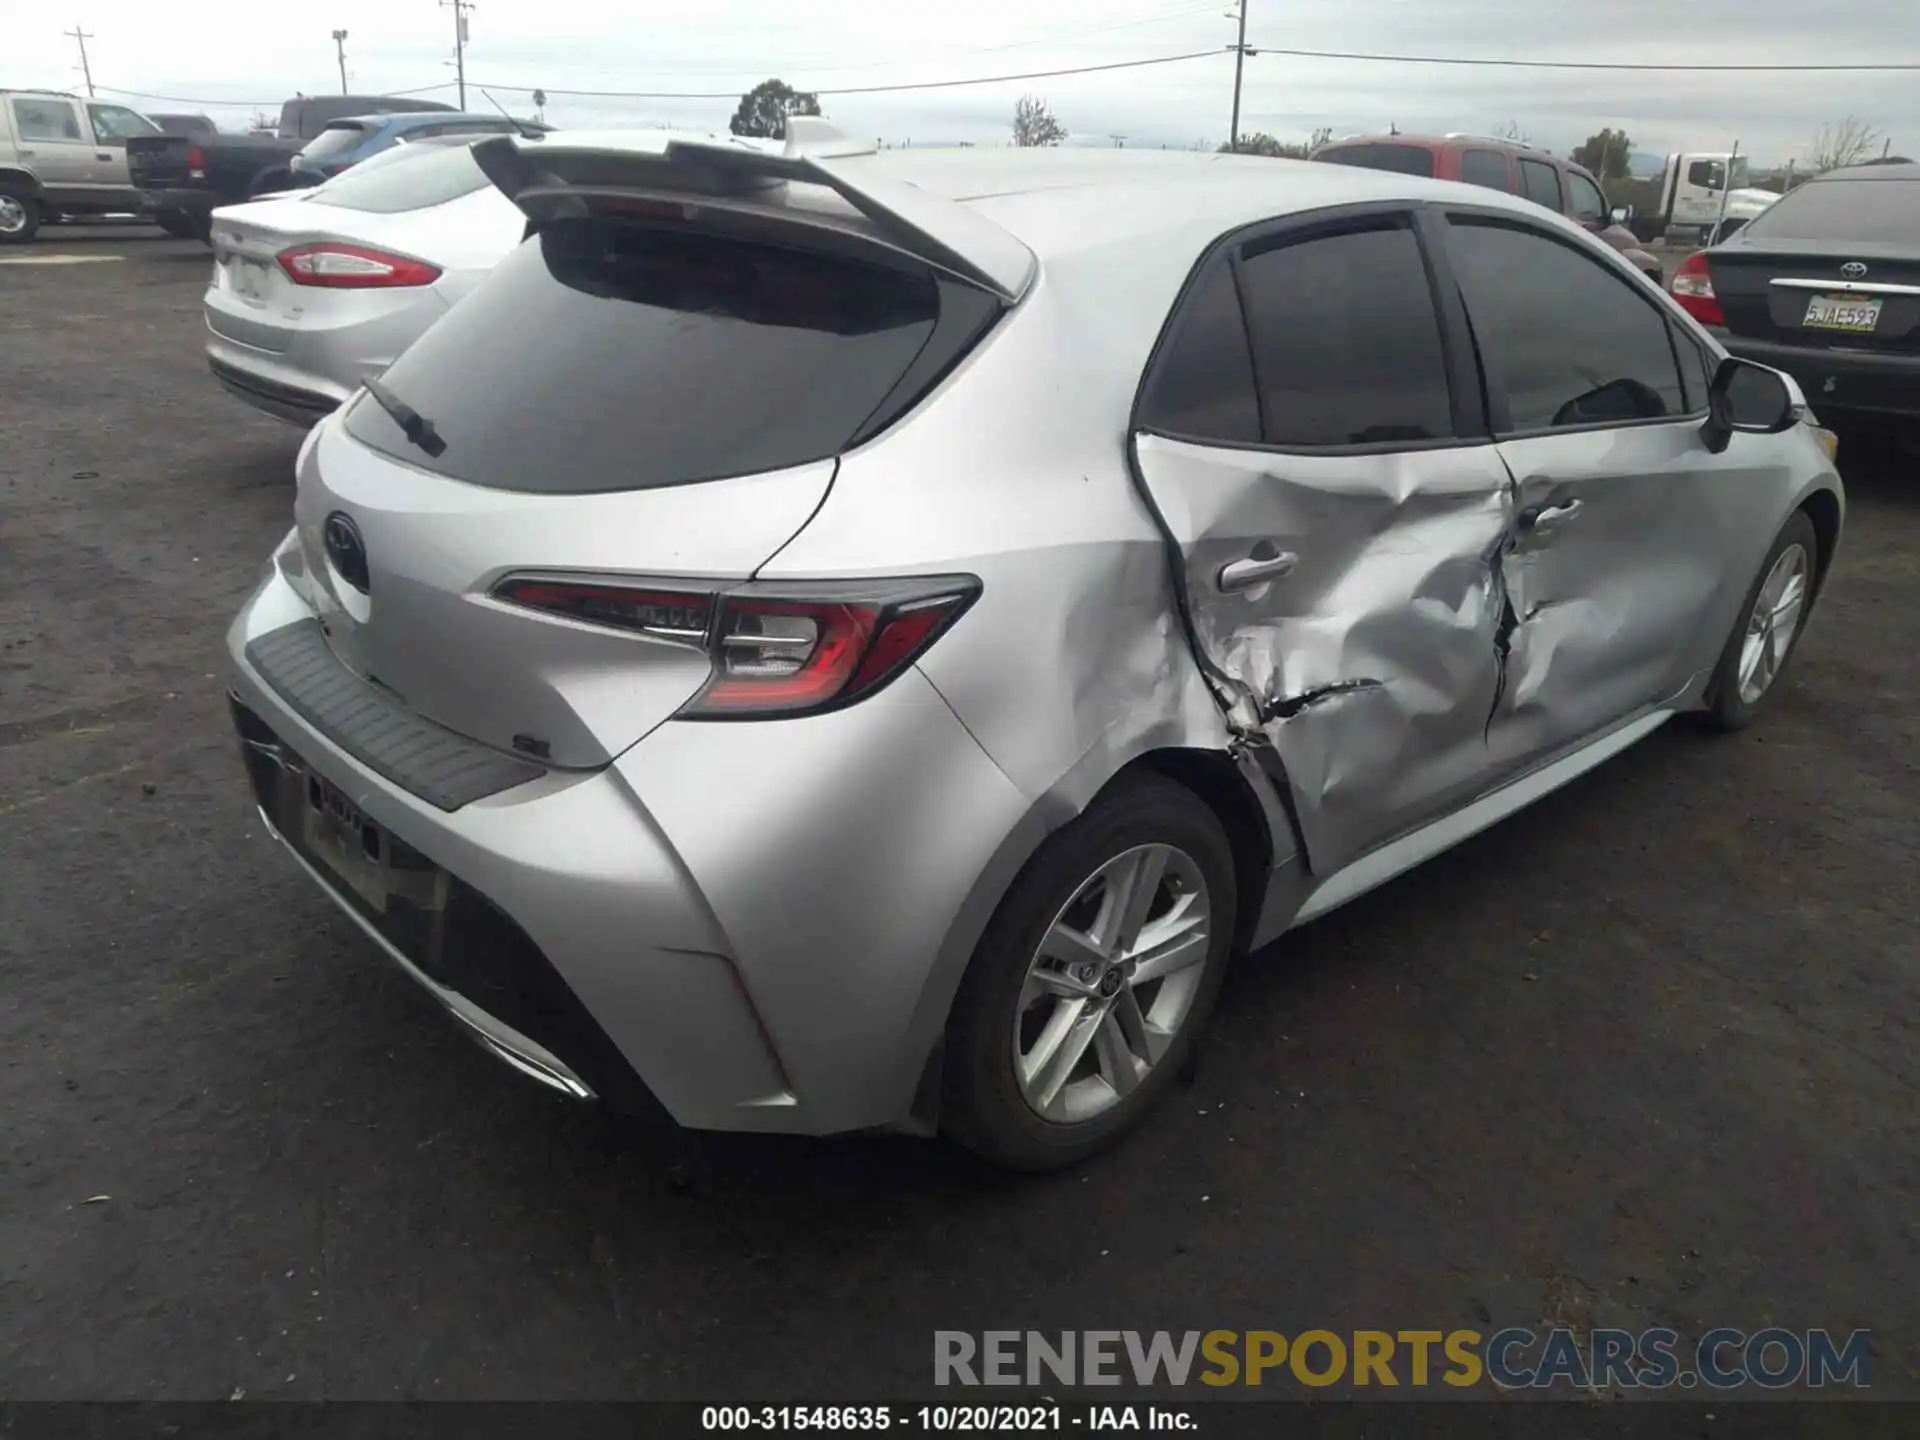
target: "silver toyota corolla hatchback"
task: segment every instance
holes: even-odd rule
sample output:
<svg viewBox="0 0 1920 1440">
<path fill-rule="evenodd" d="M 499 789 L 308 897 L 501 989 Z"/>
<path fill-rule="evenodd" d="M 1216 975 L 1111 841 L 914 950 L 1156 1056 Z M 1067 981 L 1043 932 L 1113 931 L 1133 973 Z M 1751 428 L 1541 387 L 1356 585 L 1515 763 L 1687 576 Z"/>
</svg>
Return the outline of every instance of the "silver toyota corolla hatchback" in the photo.
<svg viewBox="0 0 1920 1440">
<path fill-rule="evenodd" d="M 530 217 L 531 236 L 382 376 L 311 433 L 298 459 L 297 522 L 231 632 L 235 718 L 261 813 L 321 888 L 502 1059 L 568 1095 L 660 1104 L 686 1126 L 792 1132 L 944 1129 L 1000 1163 L 1041 1168 L 1081 1158 L 1144 1115 L 1195 1046 L 1230 958 L 1352 899 L 1558 787 L 1685 711 L 1734 729 L 1774 693 L 1832 560 L 1844 506 L 1830 446 L 1788 380 L 1735 360 L 1606 246 L 1526 201 L 1382 172 L 1238 157 L 1071 151 L 866 152 L 813 121 L 781 153 L 576 136 L 478 146 L 488 177 Z"/>
</svg>

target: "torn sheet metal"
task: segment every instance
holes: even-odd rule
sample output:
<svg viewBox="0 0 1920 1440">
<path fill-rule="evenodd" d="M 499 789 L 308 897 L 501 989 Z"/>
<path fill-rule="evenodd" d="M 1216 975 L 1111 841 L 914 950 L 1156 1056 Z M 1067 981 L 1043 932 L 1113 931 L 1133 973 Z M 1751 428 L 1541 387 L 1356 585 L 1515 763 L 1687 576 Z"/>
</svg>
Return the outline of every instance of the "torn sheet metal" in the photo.
<svg viewBox="0 0 1920 1440">
<path fill-rule="evenodd" d="M 1312 870 L 1327 875 L 1367 849 L 1435 814 L 1488 779 L 1487 729 L 1503 679 L 1498 636 L 1507 607 L 1501 567 L 1513 544 L 1514 494 L 1509 474 L 1492 445 L 1375 456 L 1306 456 L 1217 449 L 1144 436 L 1137 441 L 1141 475 L 1183 554 L 1187 595 L 1200 647 L 1218 676 L 1237 692 L 1231 714 L 1269 739 L 1285 768 Z M 1289 555 L 1296 562 L 1275 580 L 1223 590 L 1220 572 L 1235 561 Z"/>
<path fill-rule="evenodd" d="M 1515 482 L 1514 536 L 1500 566 L 1509 614 L 1504 629 L 1504 682 L 1489 722 L 1489 767 L 1500 773 L 1533 764 L 1684 687 L 1694 669 L 1714 663 L 1726 622 L 1702 623 L 1738 600 L 1750 578 L 1747 567 L 1727 565 L 1729 551 L 1764 551 L 1773 519 L 1750 503 L 1765 480 L 1728 460 L 1707 463 L 1694 425 L 1633 427 L 1610 433 L 1550 434 L 1500 442 L 1497 450 Z M 1705 647 L 1686 643 L 1697 630 Z"/>
</svg>

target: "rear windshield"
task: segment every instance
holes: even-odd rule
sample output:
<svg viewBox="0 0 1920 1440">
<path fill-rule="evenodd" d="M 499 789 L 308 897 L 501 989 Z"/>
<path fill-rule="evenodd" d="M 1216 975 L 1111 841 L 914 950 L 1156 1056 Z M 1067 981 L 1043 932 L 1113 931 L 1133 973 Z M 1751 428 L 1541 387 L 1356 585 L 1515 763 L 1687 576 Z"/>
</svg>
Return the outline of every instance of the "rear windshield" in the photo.
<svg viewBox="0 0 1920 1440">
<path fill-rule="evenodd" d="M 1826 241 L 1905 241 L 1920 233 L 1920 181 L 1905 179 L 1839 179 L 1808 182 L 1754 218 L 1745 228 L 1747 235 L 1768 239 Z"/>
<path fill-rule="evenodd" d="M 1426 178 L 1434 177 L 1434 159 L 1431 151 L 1423 147 L 1395 144 L 1356 144 L 1325 149 L 1317 153 L 1314 158 L 1326 162 L 1373 169 Z"/>
<path fill-rule="evenodd" d="M 444 147 L 406 146 L 380 153 L 311 191 L 308 202 L 373 213 L 398 213 L 443 204 L 485 187 L 489 182 L 472 157 L 468 144 Z"/>
<path fill-rule="evenodd" d="M 437 457 L 414 446 L 381 406 L 364 394 L 348 413 L 345 427 L 353 437 L 406 463 L 490 488 L 527 492 L 580 493 L 633 490 L 781 469 L 837 455 L 902 378 L 935 329 L 941 299 L 932 275 L 723 236 L 590 219 L 550 222 L 384 372 L 385 388 L 435 426 L 445 448 Z"/>
<path fill-rule="evenodd" d="M 363 126 L 355 122 L 337 122 L 330 125 L 304 147 L 300 154 L 310 158 L 318 157 L 350 151 L 362 143 L 365 131 Z"/>
</svg>

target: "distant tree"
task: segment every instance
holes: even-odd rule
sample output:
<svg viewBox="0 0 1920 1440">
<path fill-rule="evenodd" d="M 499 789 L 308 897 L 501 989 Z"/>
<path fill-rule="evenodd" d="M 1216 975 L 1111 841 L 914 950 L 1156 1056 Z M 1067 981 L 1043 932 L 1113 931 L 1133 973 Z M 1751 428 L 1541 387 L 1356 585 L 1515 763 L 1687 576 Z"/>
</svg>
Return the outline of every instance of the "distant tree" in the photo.
<svg viewBox="0 0 1920 1440">
<path fill-rule="evenodd" d="M 1632 143 L 1629 136 L 1623 131 L 1606 128 L 1589 137 L 1571 152 L 1571 159 L 1603 180 L 1625 179 L 1629 174 L 1628 162 L 1632 153 Z"/>
<path fill-rule="evenodd" d="M 1265 132 L 1253 132 L 1241 135 L 1237 149 L 1237 153 L 1274 158 L 1306 159 L 1314 150 L 1330 141 L 1331 127 L 1318 127 L 1312 132 L 1309 140 L 1305 144 L 1281 141 L 1276 137 Z M 1223 154 L 1236 148 L 1223 142 L 1217 149 Z"/>
<path fill-rule="evenodd" d="M 1823 126 L 1808 155 L 1808 168 L 1815 173 L 1857 164 L 1874 157 L 1873 152 L 1885 142 L 1885 132 L 1872 124 L 1849 114 L 1844 120 Z"/>
<path fill-rule="evenodd" d="M 738 136 L 762 138 L 780 138 L 784 135 L 786 118 L 791 115 L 819 116 L 821 112 L 817 97 L 812 93 L 796 91 L 779 79 L 768 79 L 744 94 L 730 122 L 731 133 Z"/>
<path fill-rule="evenodd" d="M 1515 120 L 1508 120 L 1495 127 L 1494 136 L 1520 146 L 1528 146 L 1532 143 L 1530 134 Z"/>
<path fill-rule="evenodd" d="M 1053 115 L 1044 99 L 1034 95 L 1020 97 L 1016 103 L 1012 126 L 1012 141 L 1015 146 L 1025 148 L 1056 146 L 1069 137 L 1068 133 Z"/>
</svg>

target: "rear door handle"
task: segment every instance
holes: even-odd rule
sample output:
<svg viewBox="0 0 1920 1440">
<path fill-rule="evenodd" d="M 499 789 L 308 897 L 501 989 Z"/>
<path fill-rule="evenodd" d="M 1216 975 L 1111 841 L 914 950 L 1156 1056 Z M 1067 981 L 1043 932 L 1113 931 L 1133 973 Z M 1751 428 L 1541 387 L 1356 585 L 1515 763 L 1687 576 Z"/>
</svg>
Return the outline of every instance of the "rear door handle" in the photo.
<svg viewBox="0 0 1920 1440">
<path fill-rule="evenodd" d="M 1231 592 L 1249 588 L 1261 583 L 1285 576 L 1298 564 L 1298 556 L 1292 553 L 1281 553 L 1270 558 L 1246 558 L 1230 562 L 1222 566 L 1217 576 L 1217 587 L 1224 592 Z"/>
<path fill-rule="evenodd" d="M 1582 509 L 1582 502 L 1576 498 L 1552 505 L 1540 507 L 1528 512 L 1527 522 L 1524 528 L 1532 532 L 1551 530 L 1576 518 Z"/>
<path fill-rule="evenodd" d="M 114 157 L 112 151 L 96 151 L 96 159 L 103 161 L 111 161 Z"/>
</svg>

